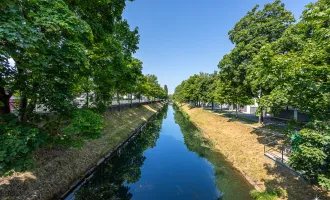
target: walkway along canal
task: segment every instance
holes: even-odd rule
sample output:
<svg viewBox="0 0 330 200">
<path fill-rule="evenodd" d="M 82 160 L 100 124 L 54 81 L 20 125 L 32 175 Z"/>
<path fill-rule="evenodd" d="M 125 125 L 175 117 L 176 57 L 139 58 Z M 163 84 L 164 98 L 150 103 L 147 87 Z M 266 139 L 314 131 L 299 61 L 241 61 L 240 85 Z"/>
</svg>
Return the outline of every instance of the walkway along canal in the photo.
<svg viewBox="0 0 330 200">
<path fill-rule="evenodd" d="M 237 200 L 244 199 L 251 199 L 249 191 L 253 189 L 241 174 L 232 168 L 222 155 L 211 150 L 212 142 L 206 140 L 201 137 L 199 132 L 179 110 L 169 105 L 151 120 L 143 131 L 137 135 L 119 150 L 108 160 L 101 164 L 97 170 L 71 193 L 66 198 L 66 200 L 95 199 L 201 199 L 205 200 L 210 199 L 233 199 Z"/>
</svg>

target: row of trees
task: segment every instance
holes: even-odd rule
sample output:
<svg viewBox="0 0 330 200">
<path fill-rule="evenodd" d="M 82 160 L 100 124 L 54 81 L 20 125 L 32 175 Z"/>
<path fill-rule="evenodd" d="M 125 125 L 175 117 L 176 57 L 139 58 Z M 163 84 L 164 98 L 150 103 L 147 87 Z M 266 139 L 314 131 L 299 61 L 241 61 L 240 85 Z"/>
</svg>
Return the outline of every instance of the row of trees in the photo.
<svg viewBox="0 0 330 200">
<path fill-rule="evenodd" d="M 142 95 L 151 98 L 166 98 L 166 91 L 159 85 L 156 75 L 142 75 L 142 61 L 132 57 L 138 49 L 139 37 L 138 28 L 131 29 L 127 21 L 121 17 L 126 4 L 126 0 L 97 1 L 93 0 L 36 0 L 32 1 L 2 0 L 0 4 L 0 175 L 11 173 L 13 169 L 17 171 L 23 171 L 30 168 L 32 163 L 32 152 L 40 145 L 45 143 L 49 146 L 56 145 L 60 142 L 65 144 L 73 142 L 77 145 L 77 141 L 82 142 L 87 138 L 94 138 L 101 133 L 104 125 L 101 113 L 110 105 L 114 97 L 125 94 L 136 94 L 140 99 Z M 73 100 L 82 95 L 86 96 L 86 106 L 93 105 L 91 109 L 78 109 Z M 12 96 L 19 97 L 18 117 L 11 113 L 10 100 Z M 52 115 L 41 115 L 35 112 L 36 105 L 43 105 Z"/>
<path fill-rule="evenodd" d="M 295 169 L 302 170 L 309 179 L 317 181 L 322 185 L 330 189 L 330 160 L 329 141 L 330 133 L 329 129 L 330 109 L 330 39 L 329 35 L 330 17 L 330 0 L 319 0 L 315 3 L 307 5 L 301 16 L 301 20 L 295 23 L 295 19 L 291 12 L 285 9 L 284 4 L 279 0 L 275 0 L 272 4 L 266 4 L 262 10 L 257 6 L 247 13 L 229 32 L 229 38 L 235 46 L 230 53 L 226 54 L 219 63 L 219 73 L 194 75 L 177 87 L 173 98 L 179 102 L 190 101 L 215 101 L 219 103 L 232 103 L 242 105 L 248 105 L 253 98 L 258 100 L 258 113 L 261 123 L 263 119 L 263 110 L 274 114 L 287 106 L 291 106 L 309 115 L 312 122 L 292 140 L 296 147 L 291 159 L 291 164 Z M 208 82 L 213 80 L 213 84 Z"/>
<path fill-rule="evenodd" d="M 83 93 L 93 100 L 96 107 L 104 108 L 110 104 L 114 95 L 135 93 L 157 98 L 165 98 L 165 93 L 158 83 L 154 75 L 142 76 L 142 62 L 132 56 L 138 48 L 139 36 L 137 27 L 131 30 L 127 21 L 121 18 L 126 4 L 126 0 L 106 1 L 81 0 L 75 1 L 65 0 L 45 1 L 27 1 L 5 0 L 0 3 L 0 100 L 1 104 L 0 109 L 1 115 L 10 113 L 9 101 L 10 97 L 15 94 L 21 98 L 19 107 L 20 119 L 23 123 L 34 109 L 36 104 L 43 104 L 51 111 L 62 113 L 71 112 L 74 98 Z"/>
<path fill-rule="evenodd" d="M 202 103 L 212 103 L 212 108 L 214 108 L 215 103 L 222 105 L 223 104 L 230 104 L 243 105 L 239 103 L 241 103 L 242 99 L 236 99 L 236 97 L 228 94 L 228 88 L 224 87 L 225 82 L 221 81 L 220 75 L 217 71 L 211 74 L 201 72 L 200 74 L 196 74 L 190 77 L 184 81 L 178 86 L 176 88 L 172 98 L 178 102 L 193 102 L 197 106 L 201 106 Z M 244 101 L 246 103 L 252 103 L 252 99 L 245 98 Z"/>
</svg>

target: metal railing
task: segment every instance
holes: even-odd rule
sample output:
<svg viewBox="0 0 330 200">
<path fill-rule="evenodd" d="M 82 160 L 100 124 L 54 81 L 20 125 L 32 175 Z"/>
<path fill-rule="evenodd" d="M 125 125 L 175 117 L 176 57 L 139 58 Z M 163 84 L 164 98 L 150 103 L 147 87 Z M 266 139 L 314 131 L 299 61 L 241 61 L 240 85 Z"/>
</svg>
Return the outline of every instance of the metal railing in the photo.
<svg viewBox="0 0 330 200">
<path fill-rule="evenodd" d="M 280 144 L 275 140 L 264 145 L 264 155 L 275 161 L 282 163 L 288 164 L 289 159 L 291 151 L 292 151 L 291 147 L 284 144 Z"/>
</svg>

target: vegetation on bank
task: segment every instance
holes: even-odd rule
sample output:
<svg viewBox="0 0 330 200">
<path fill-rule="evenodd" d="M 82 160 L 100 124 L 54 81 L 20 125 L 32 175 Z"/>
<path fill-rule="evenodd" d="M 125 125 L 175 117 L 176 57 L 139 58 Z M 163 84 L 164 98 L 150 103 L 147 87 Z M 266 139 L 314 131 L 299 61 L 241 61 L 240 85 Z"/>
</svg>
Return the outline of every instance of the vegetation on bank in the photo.
<svg viewBox="0 0 330 200">
<path fill-rule="evenodd" d="M 206 137 L 205 133 L 201 130 L 199 126 L 195 126 L 194 121 L 190 121 L 190 115 L 185 111 L 185 107 L 174 106 L 174 110 L 176 111 L 174 115 L 175 121 L 180 127 L 180 129 L 184 137 L 184 142 L 187 147 L 189 151 L 196 152 L 200 158 L 204 158 L 213 165 L 214 172 L 215 177 L 214 178 L 216 184 L 218 188 L 221 192 L 221 197 L 218 199 L 233 199 L 237 198 L 237 194 L 232 194 L 238 190 L 242 193 L 241 198 L 246 199 L 250 199 L 248 191 L 254 188 L 247 181 L 243 180 L 245 178 L 234 168 L 233 168 L 231 163 L 227 161 L 224 155 L 216 149 L 217 142 L 214 138 Z"/>
<path fill-rule="evenodd" d="M 144 152 L 149 148 L 155 147 L 157 141 L 160 136 L 160 132 L 162 128 L 162 121 L 166 118 L 168 106 L 165 106 L 158 114 L 154 116 L 141 132 L 131 139 L 124 148 L 120 149 L 119 156 L 114 156 L 109 160 L 101 165 L 92 176 L 87 179 L 85 183 L 79 189 L 74 192 L 75 198 L 77 200 L 95 199 L 99 200 L 118 199 L 131 199 L 133 195 L 130 188 L 122 185 L 125 183 L 133 184 L 139 181 L 142 175 L 142 167 L 146 159 Z"/>
<path fill-rule="evenodd" d="M 256 190 L 251 191 L 251 193 L 250 193 L 252 197 L 256 200 L 277 200 L 278 198 L 285 197 L 286 195 L 286 194 L 285 190 L 281 190 L 282 189 L 278 190 L 274 190 L 261 192 Z"/>
<path fill-rule="evenodd" d="M 42 147 L 33 152 L 32 157 L 36 167 L 33 171 L 19 172 L 15 172 L 12 176 L 0 178 L 0 193 L 1 199 L 28 199 L 34 197 L 38 197 L 38 199 L 50 199 L 57 198 L 65 193 L 74 182 L 79 178 L 107 153 L 111 151 L 130 136 L 133 131 L 164 106 L 160 103 L 156 103 L 125 110 L 121 112 L 105 113 L 104 118 L 104 131 L 101 132 L 99 137 L 93 140 L 84 140 L 84 145 L 79 148 L 70 148 L 58 146 L 54 147 Z"/>
<path fill-rule="evenodd" d="M 202 73 L 195 75 L 184 81 L 176 88 L 173 97 L 174 101 L 193 103 L 198 106 L 203 102 L 226 104 L 246 105 L 250 104 L 252 99 L 257 99 L 258 105 L 257 113 L 261 122 L 263 122 L 263 112 L 276 113 L 289 105 L 307 114 L 312 121 L 303 127 L 293 128 L 287 135 L 288 141 L 291 145 L 293 152 L 290 157 L 290 166 L 301 172 L 305 178 L 330 190 L 330 120 L 330 87 L 329 83 L 330 77 L 330 52 L 329 21 L 329 15 L 330 9 L 328 0 L 319 0 L 306 6 L 300 21 L 296 23 L 292 13 L 288 11 L 280 0 L 275 0 L 272 4 L 267 4 L 261 9 L 257 6 L 247 13 L 229 32 L 229 38 L 235 46 L 230 53 L 223 57 L 218 66 L 220 71 L 212 74 Z"/>
<path fill-rule="evenodd" d="M 109 1 L 80 0 L 76 1 L 62 0 L 49 0 L 27 1 L 6 0 L 0 2 L 0 168 L 0 176 L 5 176 L 31 169 L 33 165 L 32 154 L 39 147 L 81 147 L 86 140 L 98 138 L 104 127 L 103 114 L 110 105 L 114 97 L 120 100 L 120 95 L 133 94 L 139 99 L 143 95 L 150 99 L 167 97 L 167 91 L 161 87 L 155 75 L 142 75 L 142 62 L 132 56 L 138 49 L 139 37 L 138 28 L 131 28 L 126 20 L 121 17 L 127 1 L 123 0 Z M 85 95 L 85 105 L 82 110 L 74 103 L 76 98 Z M 14 96 L 20 99 L 15 108 L 16 112 L 11 113 L 11 99 Z M 47 113 L 37 112 L 36 106 L 42 106 Z"/>
<path fill-rule="evenodd" d="M 317 196 L 321 199 L 326 199 L 330 197 L 330 193 L 316 186 L 311 185 L 307 183 L 281 165 L 275 163 L 271 160 L 264 156 L 264 145 L 270 141 L 266 137 L 270 135 L 264 131 L 259 130 L 264 128 L 256 127 L 254 128 L 241 123 L 236 120 L 232 120 L 226 117 L 212 113 L 200 108 L 190 109 L 188 105 L 186 104 L 179 108 L 191 117 L 188 118 L 202 130 L 202 136 L 206 141 L 211 150 L 219 152 L 225 156 L 227 160 L 247 178 L 251 184 L 262 190 L 258 192 L 254 192 L 257 198 L 267 197 L 275 199 L 313 199 Z"/>
</svg>

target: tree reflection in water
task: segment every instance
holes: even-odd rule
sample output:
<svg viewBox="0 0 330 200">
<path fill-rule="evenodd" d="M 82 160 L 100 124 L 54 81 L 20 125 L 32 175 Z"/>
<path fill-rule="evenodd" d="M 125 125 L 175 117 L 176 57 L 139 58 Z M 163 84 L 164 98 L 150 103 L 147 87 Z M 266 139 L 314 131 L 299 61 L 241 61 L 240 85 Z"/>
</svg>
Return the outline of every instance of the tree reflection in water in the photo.
<svg viewBox="0 0 330 200">
<path fill-rule="evenodd" d="M 218 152 L 214 150 L 215 143 L 203 137 L 201 131 L 200 132 L 185 115 L 181 112 L 177 106 L 173 106 L 175 113 L 174 115 L 175 121 L 180 127 L 180 129 L 184 137 L 184 142 L 190 152 L 191 151 L 197 153 L 198 156 L 205 159 L 212 164 L 214 172 L 214 179 L 217 186 L 220 192 L 220 197 L 217 199 L 231 199 L 235 198 L 242 199 L 251 199 L 251 197 L 243 192 L 241 196 L 237 196 L 237 192 L 242 188 L 246 188 L 248 185 L 248 189 L 253 189 L 251 185 L 246 183 L 245 179 L 239 174 L 225 158 L 225 157 Z"/>
<path fill-rule="evenodd" d="M 130 188 L 125 185 L 137 182 L 141 177 L 141 168 L 145 160 L 145 156 L 143 154 L 147 149 L 155 147 L 157 141 L 162 127 L 162 122 L 166 117 L 168 106 L 165 106 L 153 119 L 142 132 L 138 134 L 123 148 L 112 158 L 100 165 L 93 175 L 89 178 L 86 181 L 74 194 L 76 200 L 92 199 L 96 199 L 100 200 L 104 199 L 108 200 L 117 199 L 131 199 L 133 195 L 129 191 Z"/>
</svg>

